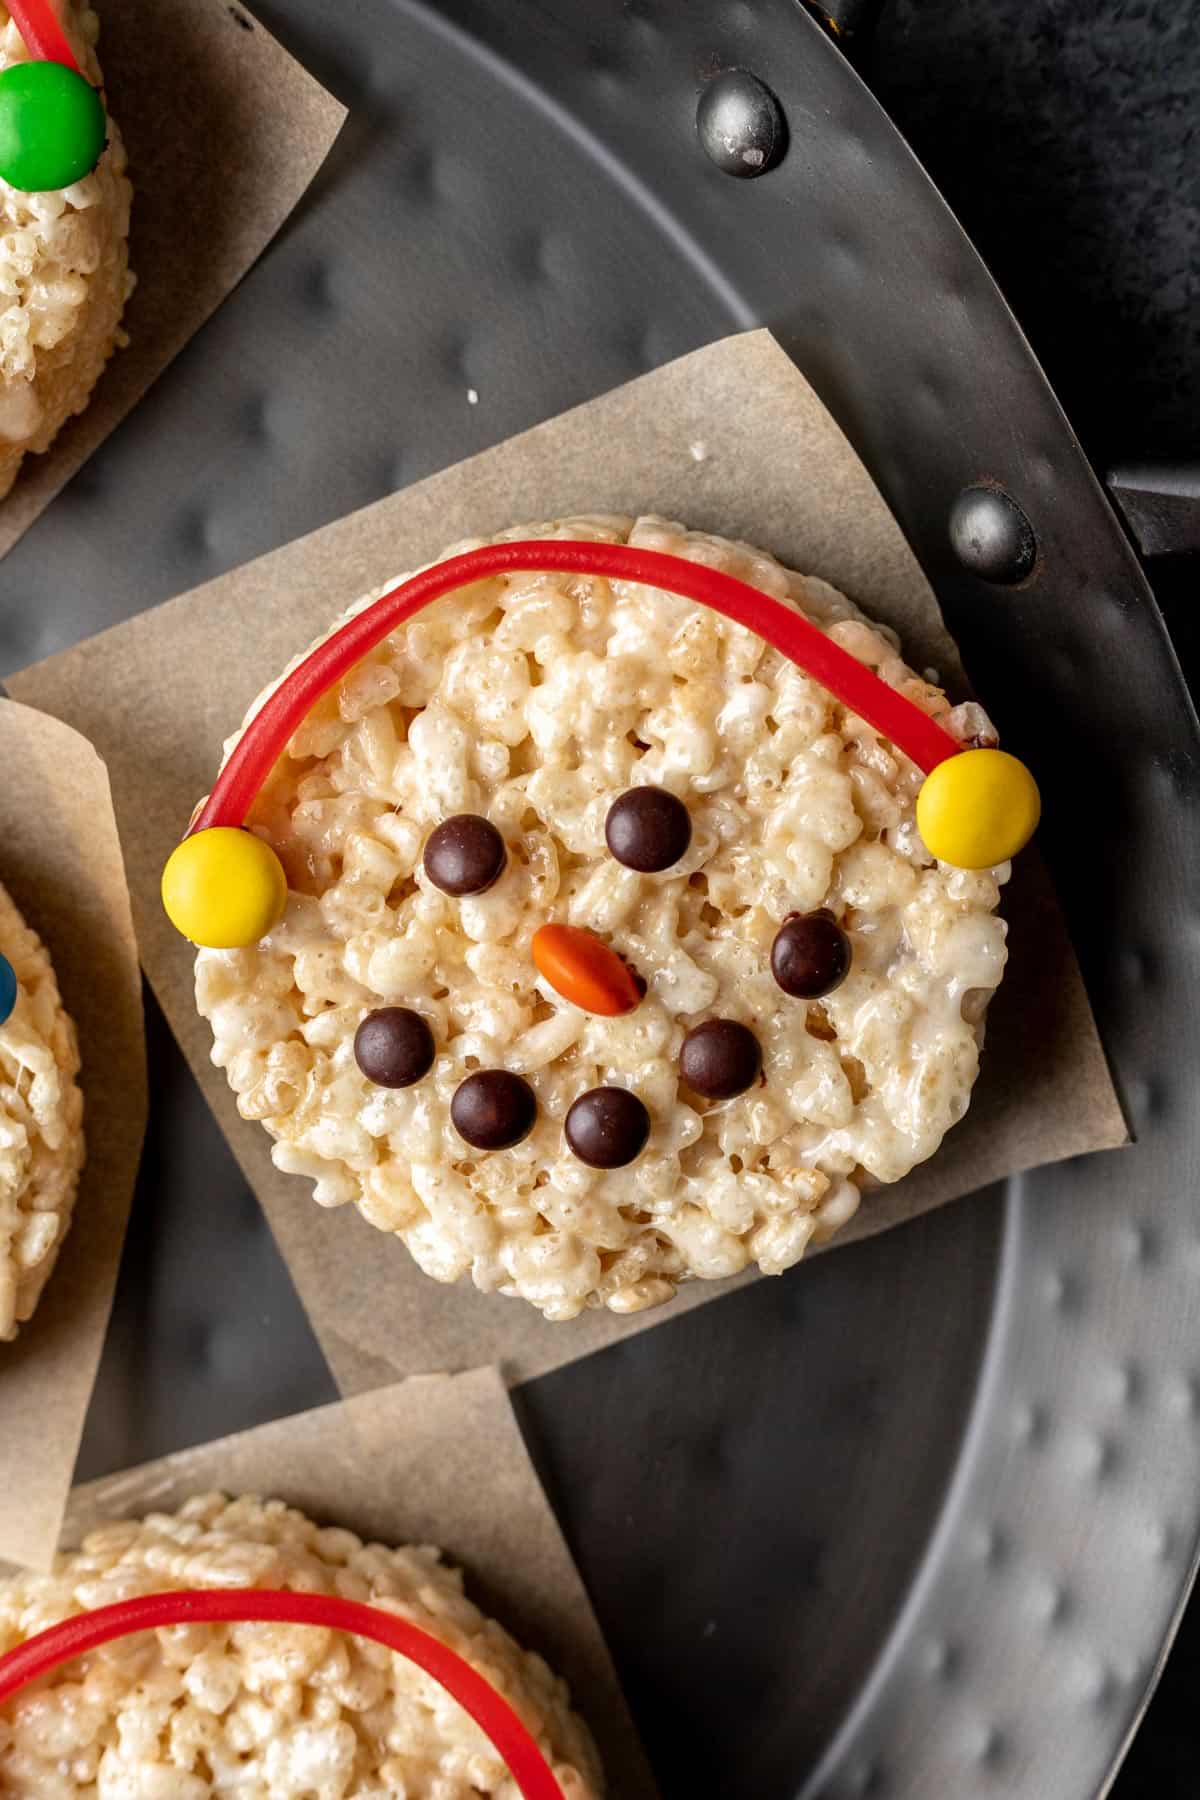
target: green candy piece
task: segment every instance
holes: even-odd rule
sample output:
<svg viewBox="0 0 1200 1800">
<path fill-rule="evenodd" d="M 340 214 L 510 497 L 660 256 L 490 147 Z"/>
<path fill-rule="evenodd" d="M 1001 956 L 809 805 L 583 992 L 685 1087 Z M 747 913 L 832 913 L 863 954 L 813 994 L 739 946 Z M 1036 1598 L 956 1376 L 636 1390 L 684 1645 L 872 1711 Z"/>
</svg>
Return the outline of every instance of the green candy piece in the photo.
<svg viewBox="0 0 1200 1800">
<path fill-rule="evenodd" d="M 37 61 L 11 65 L 0 74 L 0 178 L 22 192 L 43 192 L 61 189 L 83 178 L 96 166 L 106 144 L 107 126 L 102 98 L 80 73 L 57 62 Z"/>
</svg>

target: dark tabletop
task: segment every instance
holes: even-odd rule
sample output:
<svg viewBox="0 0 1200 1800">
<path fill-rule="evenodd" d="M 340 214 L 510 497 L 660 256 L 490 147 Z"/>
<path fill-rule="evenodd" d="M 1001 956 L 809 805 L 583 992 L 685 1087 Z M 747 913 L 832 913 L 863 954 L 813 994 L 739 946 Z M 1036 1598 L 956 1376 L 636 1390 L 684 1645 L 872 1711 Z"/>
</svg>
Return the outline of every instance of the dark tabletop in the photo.
<svg viewBox="0 0 1200 1800">
<path fill-rule="evenodd" d="M 1200 6 L 1182 0 L 895 0 L 859 66 L 957 213 L 1009 300 L 1097 469 L 1122 461 L 1200 461 Z M 1193 1800 L 1200 1787 L 1200 1727 L 1194 1701 L 1200 1686 L 1200 1600 L 1194 1599 L 1150 1710 L 1113 1791 L 1118 1800 Z M 1200 558 L 1149 568 L 1195 695 L 1200 689 Z"/>
</svg>

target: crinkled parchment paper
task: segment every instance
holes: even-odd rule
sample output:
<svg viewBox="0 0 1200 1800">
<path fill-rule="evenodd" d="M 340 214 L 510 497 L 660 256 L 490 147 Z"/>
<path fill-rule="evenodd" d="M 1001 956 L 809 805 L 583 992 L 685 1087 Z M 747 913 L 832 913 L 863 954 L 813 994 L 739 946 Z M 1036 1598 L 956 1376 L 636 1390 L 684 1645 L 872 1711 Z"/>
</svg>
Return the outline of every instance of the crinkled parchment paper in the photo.
<svg viewBox="0 0 1200 1800">
<path fill-rule="evenodd" d="M 0 1344 L 0 1558 L 46 1567 L 56 1545 L 108 1319 L 145 1124 L 146 1082 L 140 973 L 122 861 L 106 771 L 91 745 L 61 722 L 0 698 L 0 876 L 28 922 L 49 946 L 65 1006 L 79 1027 L 87 1157 L 70 1230 L 32 1320 L 21 1327 L 15 1342 Z"/>
<path fill-rule="evenodd" d="M 411 1373 L 499 1363 L 511 1379 L 525 1379 L 718 1297 L 737 1284 L 689 1283 L 668 1306 L 627 1318 L 600 1313 L 553 1325 L 523 1303 L 434 1283 L 351 1208 L 325 1212 L 310 1201 L 308 1184 L 274 1169 L 265 1130 L 240 1119 L 222 1074 L 210 1065 L 211 1033 L 194 1011 L 191 952 L 164 918 L 159 899 L 160 869 L 218 768 L 221 744 L 255 694 L 362 592 L 430 558 L 455 539 L 573 512 L 656 512 L 767 547 L 796 568 L 823 576 L 900 631 L 911 663 L 938 668 L 953 690 L 963 675 L 928 583 L 863 466 L 810 387 L 766 332 L 755 331 L 696 352 L 12 678 L 13 692 L 73 723 L 98 743 L 111 771 L 144 966 L 192 1067 L 267 1214 L 342 1392 L 356 1392 Z M 1024 855 L 1010 892 L 1010 970 L 991 1009 L 982 1074 L 970 1112 L 931 1162 L 883 1194 L 867 1196 L 843 1244 L 1023 1169 L 1123 1142 L 1126 1132 L 1065 926 L 1037 856 Z"/>
<path fill-rule="evenodd" d="M 652 1800 L 656 1790 L 586 1591 L 525 1450 L 498 1371 L 483 1368 L 457 1377 L 422 1377 L 222 1439 L 80 1487 L 73 1494 L 62 1541 L 72 1546 L 98 1522 L 176 1508 L 193 1495 L 214 1490 L 281 1498 L 317 1520 L 393 1545 L 408 1542 L 435 1544 L 466 1572 L 468 1594 L 528 1648 L 537 1650 L 570 1684 L 573 1704 L 589 1724 L 600 1748 L 613 1800 Z"/>
</svg>

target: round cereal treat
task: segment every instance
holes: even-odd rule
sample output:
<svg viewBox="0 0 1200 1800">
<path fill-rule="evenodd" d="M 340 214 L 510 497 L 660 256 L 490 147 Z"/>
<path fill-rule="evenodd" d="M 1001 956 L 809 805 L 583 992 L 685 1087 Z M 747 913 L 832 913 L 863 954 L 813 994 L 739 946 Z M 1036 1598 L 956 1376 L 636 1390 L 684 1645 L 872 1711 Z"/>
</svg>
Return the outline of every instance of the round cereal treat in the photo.
<svg viewBox="0 0 1200 1800">
<path fill-rule="evenodd" d="M 80 1064 L 75 1028 L 63 1007 L 48 951 L 21 917 L 7 892 L 0 886 L 0 955 L 16 976 L 15 1005 L 0 1027 L 0 1340 L 10 1340 L 33 1313 L 69 1229 L 84 1152 L 82 1097 L 76 1079 Z"/>
<path fill-rule="evenodd" d="M 555 1321 L 601 1305 L 623 1314 L 667 1300 L 685 1278 L 727 1278 L 751 1264 L 779 1274 L 851 1218 L 865 1189 L 898 1179 L 931 1154 L 967 1107 L 979 1060 L 984 1010 L 1005 966 L 1005 927 L 995 910 L 1007 867 L 969 871 L 937 862 L 921 841 L 914 809 L 922 771 L 803 670 L 742 626 L 671 593 L 580 574 L 508 573 L 439 600 L 390 635 L 315 704 L 256 799 L 246 823 L 279 853 L 291 890 L 283 919 L 251 948 L 198 952 L 196 996 L 243 1116 L 265 1123 L 279 1168 L 311 1177 L 321 1205 L 353 1204 L 379 1229 L 398 1235 L 428 1275 L 526 1299 Z M 592 539 L 671 553 L 724 570 L 794 607 L 964 744 L 996 742 L 978 705 L 957 706 L 903 663 L 895 637 L 823 581 L 792 572 L 765 553 L 657 519 L 590 517 L 513 530 L 500 538 Z M 373 1011 L 398 1006 L 428 1023 L 436 1050 L 427 1074 L 403 1086 L 374 1081 L 355 1057 L 356 1033 Z M 504 844 L 475 884 L 440 880 L 426 849 L 448 820 L 486 820 Z M 463 1135 L 455 1125 L 483 1070 L 518 1078 L 533 1095 L 521 1127 Z M 648 1137 L 608 1099 L 565 1122 L 582 1095 L 628 1089 L 649 1116 Z"/>
<path fill-rule="evenodd" d="M 45 452 L 66 420 L 84 409 L 108 358 L 121 341 L 120 319 L 134 281 L 128 269 L 127 245 L 132 188 L 125 174 L 126 156 L 117 125 L 109 118 L 107 145 L 93 171 L 66 188 L 28 193 L 0 179 L 0 499 L 10 490 L 26 452 Z M 58 12 L 83 74 L 96 86 L 102 79 L 95 51 L 99 28 L 96 13 L 72 0 L 65 0 Z M 29 60 L 29 53 L 6 9 L 0 4 L 0 71 Z"/>
<path fill-rule="evenodd" d="M 517 1800 L 517 1787 L 485 1735 L 443 1688 L 408 1660 L 370 1641 L 308 1625 L 237 1623 L 167 1627 L 119 1640 L 63 1668 L 8 1702 L 0 1729 L 0 1792 L 30 1800 L 101 1796 L 258 1800 L 384 1800 Z M 464 1596 L 462 1575 L 430 1547 L 365 1544 L 349 1530 L 320 1527 L 281 1501 L 210 1494 L 190 1500 L 179 1512 L 102 1526 L 89 1534 L 78 1552 L 59 1555 L 51 1575 L 20 1574 L 0 1584 L 0 1651 L 7 1651 L 61 1620 L 122 1600 L 181 1589 L 281 1589 L 336 1596 L 389 1609 L 445 1643 L 500 1692 L 535 1739 L 567 1800 L 602 1800 L 605 1787 L 595 1747 L 560 1678 Z"/>
</svg>

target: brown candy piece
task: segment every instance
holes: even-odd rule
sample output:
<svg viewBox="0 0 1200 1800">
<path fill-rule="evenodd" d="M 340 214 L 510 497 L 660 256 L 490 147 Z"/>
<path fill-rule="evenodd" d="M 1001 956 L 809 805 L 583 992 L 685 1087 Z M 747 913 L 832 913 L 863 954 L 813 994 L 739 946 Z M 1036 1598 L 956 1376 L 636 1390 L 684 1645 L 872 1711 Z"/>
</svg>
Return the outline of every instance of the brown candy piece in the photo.
<svg viewBox="0 0 1200 1800">
<path fill-rule="evenodd" d="M 762 1064 L 761 1048 L 753 1032 L 739 1022 L 726 1019 L 710 1019 L 692 1029 L 684 1039 L 680 1053 L 680 1068 L 684 1081 L 697 1093 L 709 1099 L 728 1099 L 745 1091 L 758 1079 Z"/>
<path fill-rule="evenodd" d="M 426 843 L 423 855 L 423 866 L 430 881 L 443 892 L 454 897 L 477 894 L 492 886 L 504 870 L 507 855 L 503 837 L 491 822 L 479 815 L 461 814 L 450 817 L 435 828 Z"/>
<path fill-rule="evenodd" d="M 489 1151 L 512 1147 L 528 1135 L 536 1120 L 537 1102 L 532 1087 L 519 1075 L 500 1069 L 474 1072 L 458 1086 L 451 1100 L 451 1120 L 459 1135 L 474 1148 Z"/>
<path fill-rule="evenodd" d="M 627 1089 L 616 1087 L 598 1087 L 584 1093 L 569 1107 L 564 1124 L 564 1133 L 569 1147 L 579 1159 L 590 1166 L 602 1169 L 622 1167 L 634 1161 L 645 1147 L 650 1131 L 650 1116 L 643 1102 Z"/>
<path fill-rule="evenodd" d="M 420 1080 L 432 1066 L 436 1051 L 433 1034 L 427 1021 L 415 1011 L 401 1007 L 386 1007 L 368 1013 L 358 1027 L 354 1041 L 354 1055 L 361 1072 L 376 1085 L 391 1088 L 404 1088 Z"/>
<path fill-rule="evenodd" d="M 770 962 L 773 976 L 780 988 L 794 997 L 810 999 L 822 997 L 838 987 L 850 969 L 851 949 L 849 938 L 829 911 L 821 909 L 807 914 L 796 913 L 787 917 L 773 941 Z"/>
<path fill-rule="evenodd" d="M 647 785 L 627 790 L 609 808 L 605 823 L 606 842 L 613 857 L 624 866 L 640 872 L 660 872 L 672 866 L 686 854 L 691 840 L 691 820 L 686 806 L 675 795 L 660 787 Z"/>
</svg>

